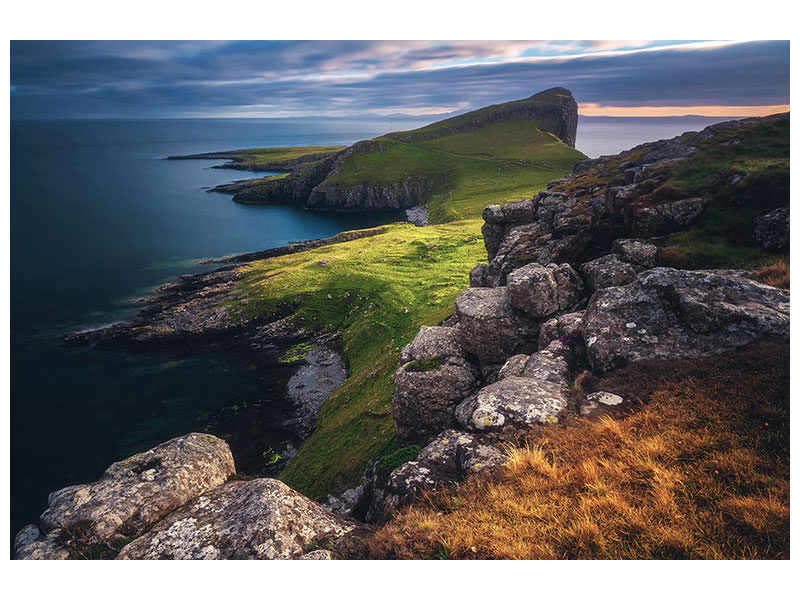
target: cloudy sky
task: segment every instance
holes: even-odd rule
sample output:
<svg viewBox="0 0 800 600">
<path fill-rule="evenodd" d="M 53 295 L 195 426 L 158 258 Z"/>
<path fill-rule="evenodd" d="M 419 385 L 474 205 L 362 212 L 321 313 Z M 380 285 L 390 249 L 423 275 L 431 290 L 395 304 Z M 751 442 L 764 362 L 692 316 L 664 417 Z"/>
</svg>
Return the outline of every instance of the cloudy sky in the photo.
<svg viewBox="0 0 800 600">
<path fill-rule="evenodd" d="M 529 96 L 554 85 L 571 89 L 584 115 L 649 116 L 696 114 L 719 116 L 753 116 L 789 110 L 789 42 L 639 41 L 235 41 L 231 42 L 29 41 L 11 42 L 11 118 L 68 118 L 243 117 L 439 115 Z"/>
</svg>

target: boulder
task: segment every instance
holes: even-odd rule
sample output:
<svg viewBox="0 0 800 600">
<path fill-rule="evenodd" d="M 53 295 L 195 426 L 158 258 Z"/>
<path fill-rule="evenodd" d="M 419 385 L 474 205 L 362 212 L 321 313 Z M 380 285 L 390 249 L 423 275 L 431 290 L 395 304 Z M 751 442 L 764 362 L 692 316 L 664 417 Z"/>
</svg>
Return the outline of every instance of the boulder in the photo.
<svg viewBox="0 0 800 600">
<path fill-rule="evenodd" d="M 612 409 L 621 407 L 625 401 L 621 396 L 611 393 L 603 391 L 599 391 L 588 394 L 580 403 L 579 411 L 582 416 L 587 416 L 601 414 L 606 414 Z"/>
<path fill-rule="evenodd" d="M 454 407 L 475 390 L 478 376 L 477 368 L 468 360 L 460 342 L 459 330 L 447 327 L 423 327 L 412 342 L 401 352 L 401 365 L 395 373 L 395 393 L 392 404 L 392 409 L 398 440 L 403 445 L 424 444 L 441 431 L 454 425 Z"/>
<path fill-rule="evenodd" d="M 531 198 L 519 201 L 505 203 L 501 208 L 504 219 L 504 222 L 507 227 L 532 223 L 534 219 L 534 206 Z"/>
<path fill-rule="evenodd" d="M 754 223 L 754 236 L 761 247 L 769 251 L 775 252 L 787 250 L 789 246 L 790 235 L 789 234 L 789 207 L 787 206 L 772 211 L 757 218 Z"/>
<path fill-rule="evenodd" d="M 507 290 L 508 300 L 513 307 L 522 312 L 532 319 L 539 319 L 565 309 L 577 301 L 583 291 L 583 282 L 569 264 L 556 265 L 552 263 L 545 266 L 537 263 L 531 263 L 513 271 L 507 277 Z"/>
<path fill-rule="evenodd" d="M 495 288 L 471 288 L 463 292 L 456 298 L 455 305 L 460 327 L 459 332 L 461 344 L 464 349 L 484 363 L 497 364 L 504 362 L 507 357 L 520 352 L 531 351 L 535 348 L 538 335 L 538 324 L 514 312 L 508 299 L 505 286 Z"/>
<path fill-rule="evenodd" d="M 517 376 L 509 376 L 480 390 L 474 397 L 466 400 L 456 409 L 461 413 L 459 421 L 464 421 L 470 430 L 481 432 L 525 429 L 533 424 L 551 423 L 555 422 L 568 405 L 568 388 L 563 384 Z"/>
<path fill-rule="evenodd" d="M 563 314 L 548 320 L 541 325 L 538 344 L 538 348 L 546 348 L 553 342 L 561 339 L 565 343 L 570 344 L 579 343 L 581 336 L 582 320 L 584 311 L 578 311 L 576 312 Z"/>
<path fill-rule="evenodd" d="M 624 214 L 625 224 L 629 234 L 638 237 L 649 237 L 674 231 L 684 227 L 700 215 L 703 209 L 703 198 L 687 198 L 679 200 L 653 205 L 638 200 L 626 205 Z"/>
<path fill-rule="evenodd" d="M 589 288 L 594 291 L 608 287 L 624 285 L 634 280 L 638 272 L 642 267 L 637 268 L 628 262 L 623 262 L 616 254 L 609 254 L 587 262 L 581 265 L 580 271 Z"/>
<path fill-rule="evenodd" d="M 14 544 L 15 558 L 19 560 L 63 560 L 71 558 L 68 549 L 62 540 L 62 532 L 59 528 L 43 536 L 36 526 L 31 524 L 24 527 L 15 537 Z"/>
<path fill-rule="evenodd" d="M 546 348 L 538 351 L 530 356 L 518 376 L 566 385 L 568 383 L 569 367 L 571 356 L 567 346 L 558 341 L 554 341 Z"/>
<path fill-rule="evenodd" d="M 657 255 L 657 248 L 655 245 L 635 239 L 616 239 L 612 244 L 612 250 L 622 261 L 647 268 L 655 267 Z"/>
<path fill-rule="evenodd" d="M 500 380 L 512 376 L 520 376 L 530 356 L 526 354 L 517 354 L 510 357 L 503 365 L 498 373 L 497 380 Z"/>
<path fill-rule="evenodd" d="M 233 458 L 226 442 L 209 434 L 192 433 L 168 441 L 152 449 L 111 465 L 97 482 L 69 487 L 49 494 L 49 508 L 41 515 L 41 523 L 45 533 L 81 522 L 85 523 L 94 542 L 100 543 L 122 536 L 140 535 L 166 514 L 199 495 L 224 483 L 235 471 Z"/>
<path fill-rule="evenodd" d="M 505 464 L 506 458 L 501 451 L 485 442 L 479 435 L 450 429 L 441 433 L 423 449 L 415 460 L 406 462 L 392 471 L 383 490 L 382 501 L 382 508 L 384 512 L 408 502 L 424 490 L 432 490 L 451 486 L 470 475 Z"/>
<path fill-rule="evenodd" d="M 117 558 L 122 559 L 287 559 L 299 557 L 305 553 L 307 546 L 337 539 L 355 528 L 355 524 L 338 517 L 279 481 L 272 479 L 256 479 L 248 481 L 233 481 L 201 495 L 160 521 L 152 529 L 123 548 Z"/>
<path fill-rule="evenodd" d="M 761 336 L 789 337 L 789 292 L 744 278 L 705 271 L 686 271 L 659 267 L 639 274 L 636 280 L 626 286 L 602 289 L 593 296 L 583 316 L 582 325 L 588 360 L 595 371 L 602 372 L 626 365 L 629 361 L 715 354 L 746 344 Z"/>
</svg>

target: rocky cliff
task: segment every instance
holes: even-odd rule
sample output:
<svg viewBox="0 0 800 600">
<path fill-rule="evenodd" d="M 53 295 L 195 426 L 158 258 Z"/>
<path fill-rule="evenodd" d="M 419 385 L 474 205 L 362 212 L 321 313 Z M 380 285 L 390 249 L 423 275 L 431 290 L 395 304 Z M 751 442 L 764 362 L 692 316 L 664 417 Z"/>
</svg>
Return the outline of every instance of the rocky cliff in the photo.
<svg viewBox="0 0 800 600">
<path fill-rule="evenodd" d="M 291 165 L 291 172 L 285 177 L 244 181 L 216 187 L 216 191 L 234 193 L 234 200 L 241 203 L 292 204 L 315 210 L 350 211 L 404 209 L 421 204 L 435 192 L 446 186 L 453 167 L 445 161 L 439 168 L 435 167 L 437 155 L 425 156 L 425 169 L 419 169 L 419 160 L 410 160 L 408 167 L 398 166 L 407 155 L 395 156 L 399 146 L 406 150 L 418 151 L 427 143 L 478 130 L 503 122 L 530 122 L 535 124 L 539 131 L 553 134 L 569 147 L 574 148 L 577 123 L 577 104 L 569 91 L 563 88 L 552 88 L 526 99 L 487 107 L 435 123 L 413 131 L 393 133 L 374 140 L 361 141 L 340 152 L 325 155 L 315 154 L 277 165 L 284 169 Z M 196 155 L 187 158 L 227 158 L 239 161 L 237 152 Z M 253 163 L 232 162 L 225 167 L 253 168 Z M 372 155 L 367 166 L 363 166 L 363 155 Z M 387 171 L 397 171 L 389 177 Z M 448 154 L 459 155 L 451 149 Z M 522 158 L 536 159 L 536 155 Z"/>
<path fill-rule="evenodd" d="M 471 271 L 472 286 L 455 299 L 455 314 L 441 326 L 423 328 L 403 351 L 396 375 L 392 409 L 399 445 L 417 449 L 416 457 L 383 474 L 377 462 L 368 469 L 360 486 L 326 502 L 338 513 L 379 521 L 397 507 L 418 497 L 424 490 L 455 486 L 469 475 L 504 464 L 503 447 L 536 428 L 552 425 L 571 415 L 584 418 L 620 414 L 633 408 L 627 398 L 600 389 L 583 394 L 579 381 L 586 371 L 600 376 L 634 361 L 715 355 L 765 337 L 789 339 L 789 292 L 757 281 L 760 273 L 741 269 L 687 270 L 657 266 L 668 234 L 690 231 L 704 210 L 713 210 L 719 196 L 664 198 L 652 193 L 681 173 L 669 170 L 683 161 L 702 161 L 719 146 L 745 143 L 750 128 L 786 122 L 786 115 L 714 126 L 701 132 L 642 146 L 620 155 L 577 164 L 574 175 L 553 183 L 532 199 L 485 207 L 484 239 L 489 260 Z M 750 222 L 749 244 L 786 250 L 788 237 L 788 188 L 774 200 L 787 204 Z M 723 175 L 734 186 L 727 200 L 744 212 L 749 184 L 726 170 Z M 777 225 L 766 241 L 763 232 L 769 222 Z"/>
<path fill-rule="evenodd" d="M 506 462 L 506 446 L 535 430 L 572 418 L 614 417 L 636 409 L 625 395 L 602 389 L 602 376 L 634 361 L 711 355 L 744 346 L 763 337 L 789 340 L 789 290 L 765 284 L 760 270 L 738 268 L 677 268 L 665 265 L 675 243 L 711 224 L 718 233 L 730 230 L 743 247 L 766 252 L 788 251 L 788 191 L 776 157 L 768 156 L 764 173 L 753 166 L 763 157 L 763 147 L 753 141 L 788 129 L 788 116 L 721 124 L 670 140 L 646 144 L 619 155 L 579 163 L 571 176 L 554 182 L 532 199 L 485 207 L 483 232 L 488 261 L 470 272 L 471 286 L 456 298 L 452 315 L 438 326 L 422 328 L 399 356 L 391 411 L 401 449 L 369 464 L 360 485 L 316 504 L 274 480 L 229 481 L 235 470 L 226 444 L 210 435 L 190 434 L 110 466 L 99 481 L 54 492 L 38 524 L 28 526 L 18 533 L 15 546 L 18 558 L 68 558 L 108 556 L 123 558 L 313 558 L 358 556 L 359 540 L 369 531 L 355 521 L 380 522 L 395 509 L 433 488 L 454 487 L 472 475 L 498 468 Z M 142 342 L 172 327 L 194 333 L 195 316 L 212 306 L 201 279 L 192 279 L 201 291 L 187 296 L 163 327 L 136 326 L 122 336 L 143 335 Z M 211 294 L 232 285 L 225 270 L 211 278 Z M 579 381 L 591 372 L 597 377 L 591 393 L 584 393 Z M 212 331 L 241 324 L 212 318 Z M 275 335 L 282 321 L 264 325 Z M 733 158 L 720 168 L 719 153 Z M 742 160 L 749 170 L 736 171 Z"/>
</svg>

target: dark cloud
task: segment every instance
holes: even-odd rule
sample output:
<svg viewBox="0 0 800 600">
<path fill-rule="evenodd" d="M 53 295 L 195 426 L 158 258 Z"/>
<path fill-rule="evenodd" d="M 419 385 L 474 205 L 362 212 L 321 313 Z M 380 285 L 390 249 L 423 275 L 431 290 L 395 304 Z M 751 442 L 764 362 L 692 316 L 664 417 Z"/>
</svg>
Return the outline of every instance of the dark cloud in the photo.
<svg viewBox="0 0 800 600">
<path fill-rule="evenodd" d="M 519 57 L 539 53 L 575 51 L 574 43 L 490 42 L 393 42 L 389 41 L 155 42 L 11 42 L 11 105 L 13 118 L 201 116 L 220 114 L 256 115 L 327 114 L 358 115 L 376 111 L 438 112 L 478 106 L 527 96 L 556 84 L 569 88 L 580 102 L 625 106 L 773 105 L 789 103 L 789 42 L 775 41 L 746 43 L 698 49 L 663 49 L 643 52 L 599 54 L 523 62 Z"/>
</svg>

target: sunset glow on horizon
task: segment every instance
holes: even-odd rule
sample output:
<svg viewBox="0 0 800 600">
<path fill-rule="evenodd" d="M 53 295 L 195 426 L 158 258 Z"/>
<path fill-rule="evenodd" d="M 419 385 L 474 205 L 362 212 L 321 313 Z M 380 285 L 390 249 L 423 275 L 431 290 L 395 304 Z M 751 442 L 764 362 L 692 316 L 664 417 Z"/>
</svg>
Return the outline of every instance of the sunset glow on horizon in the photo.
<svg viewBox="0 0 800 600">
<path fill-rule="evenodd" d="M 734 106 L 715 105 L 703 106 L 606 106 L 595 103 L 579 103 L 579 115 L 592 117 L 596 116 L 613 117 L 663 117 L 682 116 L 737 117 L 741 118 L 752 117 L 761 117 L 773 114 L 786 112 L 790 112 L 790 105 Z"/>
</svg>

